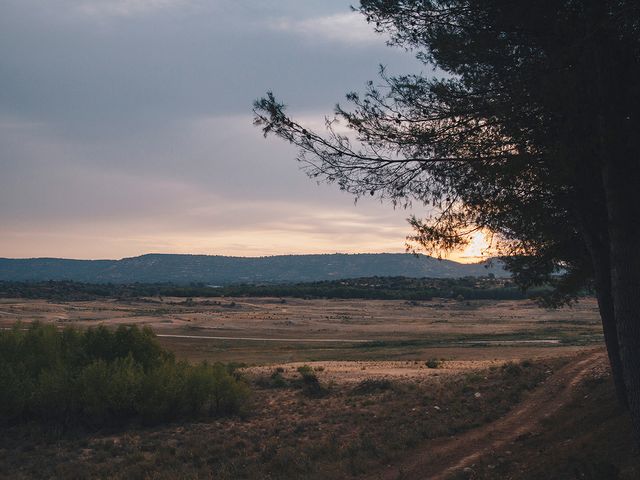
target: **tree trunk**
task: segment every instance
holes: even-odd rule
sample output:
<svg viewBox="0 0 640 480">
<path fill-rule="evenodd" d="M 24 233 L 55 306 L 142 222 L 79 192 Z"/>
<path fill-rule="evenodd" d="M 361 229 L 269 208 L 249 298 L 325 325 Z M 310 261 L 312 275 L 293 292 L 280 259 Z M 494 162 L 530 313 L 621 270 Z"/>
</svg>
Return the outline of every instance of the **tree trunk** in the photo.
<svg viewBox="0 0 640 480">
<path fill-rule="evenodd" d="M 593 186 L 590 195 L 593 199 L 597 194 L 592 190 L 598 188 L 597 196 L 602 202 L 588 202 L 589 195 L 580 199 L 581 208 L 575 208 L 580 227 L 581 235 L 591 258 L 594 275 L 596 294 L 603 330 L 604 338 L 617 397 L 619 404 L 625 408 L 628 408 L 627 394 L 623 376 L 623 371 L 620 353 L 611 286 L 610 244 L 607 229 L 608 217 L 601 183 L 599 188 Z M 584 216 L 590 214 L 589 220 Z M 584 212 L 585 205 L 588 211 Z"/>
<path fill-rule="evenodd" d="M 626 409 L 628 405 L 627 390 L 625 384 L 616 321 L 614 311 L 614 305 L 611 287 L 611 283 L 610 270 L 596 265 L 599 261 L 594 260 L 595 271 L 596 294 L 603 330 L 604 338 L 618 401 L 620 405 Z"/>
<path fill-rule="evenodd" d="M 640 162 L 634 158 L 626 161 L 619 158 L 605 164 L 603 168 L 603 177 L 607 198 L 607 208 L 609 216 L 609 232 L 611 257 L 611 288 L 624 381 L 626 387 L 628 404 L 632 419 L 634 438 L 640 447 L 640 249 L 640 203 L 637 192 L 640 185 Z"/>
</svg>

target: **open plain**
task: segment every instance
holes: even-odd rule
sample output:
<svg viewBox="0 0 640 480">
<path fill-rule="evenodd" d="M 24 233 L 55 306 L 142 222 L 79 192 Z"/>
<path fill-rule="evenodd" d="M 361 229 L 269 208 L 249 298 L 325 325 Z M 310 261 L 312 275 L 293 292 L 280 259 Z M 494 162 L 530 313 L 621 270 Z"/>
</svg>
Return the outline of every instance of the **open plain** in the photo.
<svg viewBox="0 0 640 480">
<path fill-rule="evenodd" d="M 153 298 L 83 301 L 0 299 L 0 327 L 9 328 L 17 322 L 41 321 L 62 327 L 131 324 L 153 327 L 161 343 L 185 361 L 235 362 L 253 391 L 249 407 L 239 415 L 225 418 L 208 418 L 159 426 L 134 425 L 98 431 L 60 431 L 20 426 L 9 428 L 0 445 L 0 478 L 133 478 L 300 479 L 350 478 L 377 479 L 612 478 L 635 479 L 640 466 L 630 449 L 627 415 L 615 405 L 595 300 L 586 298 L 570 308 L 547 310 L 530 301 L 464 301 L 435 299 L 431 301 L 319 300 L 268 298 Z M 319 380 L 310 390 L 301 374 L 304 369 Z"/>
<path fill-rule="evenodd" d="M 463 361 L 508 360 L 565 355 L 589 346 L 601 344 L 602 336 L 596 302 L 592 299 L 584 299 L 570 308 L 551 310 L 540 308 L 535 302 L 526 300 L 499 301 L 487 300 L 464 301 L 437 299 L 431 301 L 314 299 L 278 298 L 143 298 L 137 299 L 82 301 L 64 301 L 13 299 L 0 299 L 0 327 L 6 328 L 18 321 L 28 322 L 35 321 L 50 322 L 62 327 L 69 325 L 83 326 L 127 324 L 152 327 L 164 345 L 176 353 L 178 357 L 193 361 L 231 361 L 254 365 L 295 362 L 356 360 L 360 361 L 425 360 L 432 358 Z"/>
</svg>

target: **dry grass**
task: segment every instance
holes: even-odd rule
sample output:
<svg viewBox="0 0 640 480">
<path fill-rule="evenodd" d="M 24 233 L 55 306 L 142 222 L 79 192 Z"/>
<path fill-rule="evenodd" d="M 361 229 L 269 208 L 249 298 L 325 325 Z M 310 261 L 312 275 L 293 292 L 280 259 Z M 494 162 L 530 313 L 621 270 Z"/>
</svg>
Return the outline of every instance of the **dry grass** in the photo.
<svg viewBox="0 0 640 480">
<path fill-rule="evenodd" d="M 41 300 L 0 300 L 0 328 L 12 325 L 16 320 L 53 322 L 58 325 L 133 324 L 151 326 L 158 334 L 276 339 L 300 339 L 291 342 L 224 340 L 197 338 L 161 338 L 162 343 L 180 357 L 195 361 L 232 361 L 255 364 L 336 360 L 424 360 L 438 358 L 466 360 L 517 359 L 567 354 L 601 341 L 601 330 L 596 303 L 591 299 L 585 299 L 573 308 L 553 311 L 541 309 L 529 301 L 471 301 L 435 300 L 426 302 L 343 300 L 317 300 L 253 298 L 185 301 L 181 299 L 164 298 L 133 301 L 49 302 Z M 526 340 L 549 340 L 560 341 L 558 345 L 528 344 Z M 494 349 L 496 341 L 507 342 Z M 321 339 L 329 340 L 324 342 L 308 342 Z"/>
<path fill-rule="evenodd" d="M 163 337 L 159 341 L 183 359 L 248 363 L 245 374 L 254 385 L 253 407 L 246 416 L 178 424 L 155 428 L 136 427 L 95 433 L 45 430 L 32 426 L 14 427 L 0 436 L 0 478 L 118 478 L 313 479 L 361 477 L 370 478 L 412 452 L 427 448 L 431 438 L 446 437 L 494 420 L 514 406 L 526 391 L 580 351 L 599 342 L 602 334 L 595 302 L 587 298 L 572 309 L 544 311 L 527 301 L 420 302 L 340 300 L 220 299 L 221 305 L 199 298 L 186 305 L 182 299 L 51 303 L 44 301 L 0 300 L 0 327 L 22 321 L 39 320 L 61 325 L 131 324 L 149 325 L 162 334 L 301 339 L 291 342 L 175 338 Z M 547 430 L 510 446 L 511 455 L 502 451 L 473 467 L 472 478 L 607 478 L 594 476 L 572 476 L 572 468 L 581 474 L 591 472 L 579 462 L 609 458 L 623 472 L 629 457 L 625 418 L 616 411 L 607 381 L 596 380 L 561 417 L 551 419 Z M 326 392 L 316 396 L 306 393 L 297 368 L 307 363 Z M 529 359 L 528 366 L 503 366 L 505 362 Z M 525 343 L 525 341 L 557 338 L 558 344 Z M 308 339 L 337 339 L 349 342 L 304 342 Z M 616 430 L 623 432 L 623 440 L 615 438 Z"/>
<path fill-rule="evenodd" d="M 483 459 L 465 472 L 459 472 L 454 479 L 477 480 L 503 479 L 534 480 L 540 479 L 559 480 L 577 479 L 592 480 L 634 480 L 640 478 L 640 455 L 634 450 L 628 414 L 620 408 L 615 398 L 614 388 L 607 368 L 595 372 L 587 381 L 578 386 L 570 403 L 544 421 L 543 428 L 521 437 L 503 450 Z"/>
<path fill-rule="evenodd" d="M 543 380 L 560 364 L 558 359 L 550 363 L 510 364 L 484 370 L 425 378 L 420 381 L 399 381 L 364 380 L 358 383 L 324 384 L 328 394 L 318 398 L 307 396 L 293 372 L 285 371 L 286 385 L 279 388 L 255 387 L 254 406 L 249 416 L 149 429 L 131 428 L 125 431 L 107 431 L 97 434 L 42 432 L 35 428 L 14 428 L 4 433 L 0 445 L 0 475 L 15 478 L 87 478 L 129 478 L 303 479 L 345 478 L 376 471 L 432 438 L 452 435 L 490 421 L 502 415 L 516 403 L 522 394 Z"/>
</svg>

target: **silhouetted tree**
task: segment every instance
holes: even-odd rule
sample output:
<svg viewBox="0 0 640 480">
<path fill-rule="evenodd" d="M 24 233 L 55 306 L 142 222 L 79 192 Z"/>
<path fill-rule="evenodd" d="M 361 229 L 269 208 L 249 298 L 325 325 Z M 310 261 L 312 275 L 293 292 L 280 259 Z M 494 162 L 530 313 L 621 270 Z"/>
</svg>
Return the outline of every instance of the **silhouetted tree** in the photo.
<svg viewBox="0 0 640 480">
<path fill-rule="evenodd" d="M 376 30 L 391 34 L 390 44 L 413 50 L 425 64 L 436 66 L 443 74 L 429 78 L 423 75 L 390 76 L 381 68 L 381 86 L 370 82 L 364 94 L 348 93 L 351 108 L 336 107 L 335 116 L 326 120 L 326 134 L 309 131 L 286 115 L 284 106 L 270 93 L 255 103 L 255 122 L 266 134 L 273 133 L 300 147 L 299 158 L 310 176 L 336 184 L 357 196 L 376 195 L 402 206 L 416 202 L 431 206 L 435 213 L 426 219 L 410 218 L 414 233 L 408 237 L 411 243 L 430 251 L 451 249 L 464 245 L 470 232 L 483 228 L 495 233 L 497 244 L 516 280 L 525 287 L 551 282 L 556 288 L 548 301 L 557 305 L 571 300 L 579 289 L 593 285 L 597 294 L 607 348 L 619 398 L 631 411 L 636 439 L 640 441 L 640 250 L 640 199 L 640 2 L 633 0 L 538 0 L 362 0 L 359 9 Z"/>
</svg>

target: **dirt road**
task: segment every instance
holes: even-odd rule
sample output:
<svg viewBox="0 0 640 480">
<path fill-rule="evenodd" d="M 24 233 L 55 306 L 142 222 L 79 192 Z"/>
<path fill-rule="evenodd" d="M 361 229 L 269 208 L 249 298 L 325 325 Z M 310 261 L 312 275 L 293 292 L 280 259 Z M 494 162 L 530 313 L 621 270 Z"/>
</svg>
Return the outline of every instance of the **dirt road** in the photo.
<svg viewBox="0 0 640 480">
<path fill-rule="evenodd" d="M 231 341 L 236 340 L 245 341 L 268 342 L 286 342 L 303 343 L 307 342 L 318 343 L 369 343 L 375 340 L 357 339 L 343 339 L 335 338 L 331 339 L 323 338 L 304 338 L 300 337 L 294 338 L 281 338 L 259 337 L 243 337 L 221 336 L 188 335 L 175 334 L 157 334 L 156 337 L 171 338 L 214 340 L 227 340 Z"/>
<path fill-rule="evenodd" d="M 421 452 L 371 477 L 386 480 L 445 480 L 455 473 L 470 466 L 483 456 L 502 449 L 522 435 L 539 429 L 541 420 L 553 414 L 569 401 L 575 388 L 589 373 L 606 365 L 606 354 L 599 349 L 579 355 L 574 361 L 554 374 L 542 385 L 528 395 L 521 404 L 501 419 L 458 436 L 429 442 Z"/>
</svg>

